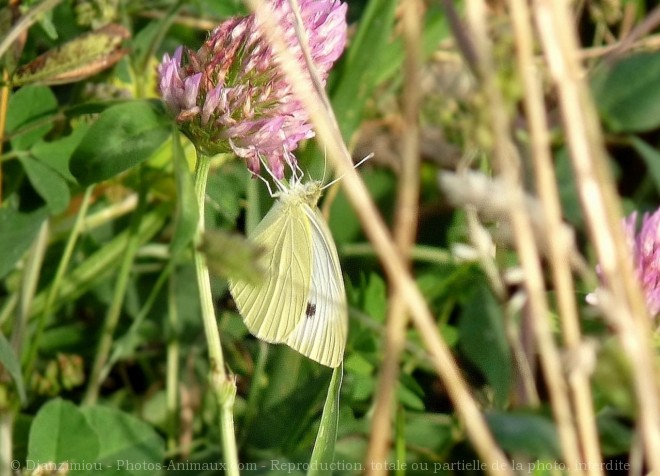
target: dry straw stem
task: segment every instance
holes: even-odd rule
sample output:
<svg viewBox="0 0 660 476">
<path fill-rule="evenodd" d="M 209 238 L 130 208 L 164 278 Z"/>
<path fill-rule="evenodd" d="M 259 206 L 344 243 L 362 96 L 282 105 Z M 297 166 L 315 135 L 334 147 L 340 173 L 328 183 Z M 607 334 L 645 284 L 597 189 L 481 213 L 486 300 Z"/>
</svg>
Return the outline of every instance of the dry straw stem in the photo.
<svg viewBox="0 0 660 476">
<path fill-rule="evenodd" d="M 351 157 L 343 141 L 328 99 L 315 73 L 305 45 L 305 40 L 301 39 L 306 55 L 307 64 L 314 80 L 314 91 L 305 79 L 306 75 L 282 40 L 283 36 L 263 5 L 263 0 L 248 0 L 248 4 L 256 13 L 265 26 L 267 35 L 296 94 L 304 104 L 311 117 L 318 135 L 337 171 L 343 177 L 342 182 L 345 192 L 352 204 L 390 279 L 405 297 L 411 317 L 431 355 L 434 367 L 442 379 L 480 459 L 485 463 L 490 474 L 512 474 L 506 457 L 496 444 L 475 401 L 471 395 L 447 346 L 441 338 L 432 315 L 397 249 L 364 184 L 352 166 Z M 298 9 L 296 2 L 292 1 L 294 10 Z"/>
<path fill-rule="evenodd" d="M 532 365 L 525 348 L 518 325 L 514 319 L 519 313 L 520 309 L 526 300 L 526 296 L 522 291 L 513 296 L 509 296 L 503 276 L 500 272 L 492 252 L 494 246 L 491 234 L 480 223 L 476 207 L 470 204 L 460 204 L 465 207 L 469 238 L 476 251 L 480 265 L 489 282 L 490 286 L 504 310 L 504 325 L 507 341 L 511 348 L 514 365 L 519 380 L 517 391 L 520 401 L 532 407 L 538 406 L 540 401 L 536 387 Z"/>
<path fill-rule="evenodd" d="M 534 336 L 538 346 L 542 365 L 565 462 L 575 469 L 575 474 L 581 474 L 580 466 L 573 466 L 582 460 L 578 448 L 578 439 L 574 425 L 572 412 L 558 350 L 549 325 L 549 310 L 538 250 L 530 218 L 526 211 L 520 176 L 520 163 L 510 135 L 510 123 L 505 102 L 496 82 L 497 74 L 492 54 L 492 44 L 487 35 L 486 6 L 482 0 L 472 0 L 467 2 L 466 11 L 471 33 L 475 43 L 478 58 L 477 71 L 483 87 L 484 93 L 490 106 L 489 113 L 495 164 L 505 184 L 509 205 L 508 212 L 521 265 L 524 272 L 524 283 L 528 296 L 528 304 Z"/>
<path fill-rule="evenodd" d="M 511 205 L 506 183 L 500 178 L 491 178 L 479 172 L 471 171 L 458 172 L 442 172 L 439 176 L 438 181 L 439 185 L 453 206 L 460 207 L 472 206 L 477 209 L 481 218 L 485 221 L 497 221 L 500 226 L 493 233 L 493 237 L 508 245 L 513 242 L 510 231 L 511 226 L 507 212 Z M 524 194 L 523 199 L 526 212 L 530 219 L 536 241 L 542 253 L 549 259 L 551 258 L 550 249 L 552 240 L 561 243 L 567 255 L 568 264 L 580 273 L 584 273 L 588 270 L 585 259 L 581 256 L 575 242 L 575 235 L 573 229 L 568 225 L 560 221 L 557 226 L 551 227 L 550 221 L 546 219 L 546 213 L 541 203 L 535 198 L 528 194 Z M 552 233 L 547 232 L 552 229 Z"/>
<path fill-rule="evenodd" d="M 630 359 L 638 405 L 639 421 L 642 432 L 650 474 L 660 474 L 660 437 L 658 399 L 654 365 L 650 341 L 650 321 L 641 292 L 634 276 L 621 225 L 621 210 L 607 161 L 595 107 L 583 79 L 584 75 L 578 59 L 578 44 L 567 2 L 552 0 L 536 0 L 533 4 L 534 17 L 551 74 L 558 90 L 561 110 L 577 186 L 590 237 L 594 244 L 605 281 L 611 293 L 612 311 L 607 314 L 625 352 Z"/>
<path fill-rule="evenodd" d="M 399 185 L 393 232 L 396 244 L 401 256 L 405 258 L 409 267 L 411 249 L 415 241 L 418 222 L 418 212 L 420 149 L 419 118 L 420 110 L 421 30 L 422 6 L 420 0 L 408 0 L 401 3 L 401 21 L 406 52 L 404 73 L 403 106 L 403 126 L 402 143 L 400 151 L 401 171 L 398 181 Z M 400 355 L 405 345 L 408 316 L 404 295 L 398 287 L 390 285 L 391 295 L 387 321 L 384 357 L 380 373 L 371 430 L 371 435 L 366 459 L 367 475 L 387 474 L 384 464 L 370 465 L 370 462 L 387 462 L 390 446 L 392 405 L 399 374 L 399 363 Z"/>
<path fill-rule="evenodd" d="M 550 148 L 550 136 L 546 119 L 543 94 L 538 72 L 535 66 L 533 38 L 530 12 L 526 0 L 508 0 L 515 37 L 518 70 L 524 86 L 524 106 L 530 129 L 532 155 L 537 187 L 546 224 L 546 231 L 559 230 L 565 226 L 562 221 L 559 196 Z M 569 353 L 577 353 L 582 345 L 582 341 L 573 280 L 569 263 L 574 249 L 574 243 L 565 241 L 563 233 L 546 233 L 546 236 L 552 235 L 552 239 L 547 240 L 547 252 L 557 297 L 563 340 Z M 601 456 L 588 376 L 583 370 L 577 369 L 568 375 L 568 379 L 582 451 L 586 462 L 588 474 L 601 475 Z"/>
</svg>

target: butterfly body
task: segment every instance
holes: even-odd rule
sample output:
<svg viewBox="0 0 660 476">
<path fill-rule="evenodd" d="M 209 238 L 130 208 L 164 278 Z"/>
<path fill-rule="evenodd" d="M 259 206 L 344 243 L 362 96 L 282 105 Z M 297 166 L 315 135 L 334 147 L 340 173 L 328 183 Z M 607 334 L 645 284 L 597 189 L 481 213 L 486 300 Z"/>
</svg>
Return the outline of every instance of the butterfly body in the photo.
<svg viewBox="0 0 660 476">
<path fill-rule="evenodd" d="M 248 237 L 263 249 L 260 263 L 265 272 L 262 280 L 256 284 L 240 281 L 230 281 L 229 288 L 247 327 L 252 334 L 261 339 L 273 343 L 284 343 L 306 356 L 326 366 L 335 367 L 342 361 L 347 332 L 347 310 L 344 286 L 336 248 L 329 229 L 316 205 L 321 195 L 322 189 L 320 182 L 313 181 L 304 184 L 297 180 L 292 180 L 288 186 L 281 186 L 276 196 L 277 200 L 265 217 Z"/>
</svg>

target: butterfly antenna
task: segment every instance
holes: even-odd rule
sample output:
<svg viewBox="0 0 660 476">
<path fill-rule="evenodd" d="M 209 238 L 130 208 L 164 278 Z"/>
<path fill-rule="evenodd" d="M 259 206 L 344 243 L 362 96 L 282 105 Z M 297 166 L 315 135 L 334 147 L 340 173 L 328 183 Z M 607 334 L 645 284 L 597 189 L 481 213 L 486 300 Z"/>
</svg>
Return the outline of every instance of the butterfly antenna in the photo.
<svg viewBox="0 0 660 476">
<path fill-rule="evenodd" d="M 353 168 L 355 169 L 362 165 L 365 162 L 370 159 L 374 157 L 374 153 L 372 152 L 360 160 L 358 163 L 354 164 Z M 344 175 L 342 173 L 342 175 L 336 178 L 327 184 L 322 187 L 322 189 L 324 189 L 328 188 L 342 179 Z"/>
</svg>

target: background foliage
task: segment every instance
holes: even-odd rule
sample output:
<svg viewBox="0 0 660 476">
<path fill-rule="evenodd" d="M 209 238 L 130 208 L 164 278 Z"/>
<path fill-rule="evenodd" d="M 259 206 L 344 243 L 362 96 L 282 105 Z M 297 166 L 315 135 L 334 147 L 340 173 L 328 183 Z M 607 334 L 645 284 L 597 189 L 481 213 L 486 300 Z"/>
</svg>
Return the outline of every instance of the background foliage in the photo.
<svg viewBox="0 0 660 476">
<path fill-rule="evenodd" d="M 195 49 L 219 20 L 247 11 L 238 1 L 100 0 L 24 1 L 5 3 L 0 12 L 0 41 L 11 31 L 20 30 L 14 42 L 2 46 L 0 251 L 0 472 L 35 469 L 33 462 L 64 461 L 92 464 L 93 474 L 218 474 L 218 468 L 203 464 L 222 462 L 216 407 L 208 391 L 206 349 L 189 244 L 195 226 L 190 171 L 196 155 L 191 144 L 179 136 L 156 94 L 156 67 L 162 55 L 183 43 Z M 497 196 L 469 202 L 440 189 L 438 173 L 467 167 L 491 177 L 493 169 L 489 100 L 458 47 L 443 9 L 429 1 L 420 20 L 422 50 L 418 229 L 410 266 L 445 342 L 449 345 L 497 443 L 521 473 L 561 474 L 554 463 L 565 462 L 548 392 L 533 341 L 519 255 L 499 217 L 482 217 L 481 228 L 494 242 L 488 268 L 479 255 L 465 204 L 487 213 Z M 350 309 L 350 327 L 337 415 L 334 474 L 354 474 L 386 468 L 398 474 L 477 474 L 461 466 L 478 457 L 415 327 L 407 327 L 391 421 L 393 434 L 387 463 L 366 461 L 379 376 L 390 295 L 387 278 L 352 206 L 339 186 L 322 203 L 342 260 Z M 581 55 L 604 132 L 609 161 L 625 211 L 655 209 L 659 194 L 660 62 L 653 20 L 641 34 L 631 27 L 643 23 L 651 7 L 641 0 L 573 2 L 573 16 L 582 44 Z M 237 379 L 238 393 L 234 409 L 240 460 L 246 473 L 306 473 L 332 373 L 285 347 L 262 344 L 248 334 L 229 296 L 223 271 L 232 266 L 221 251 L 233 247 L 229 234 L 210 234 L 208 252 L 219 271 L 212 283 L 226 363 Z M 385 220 L 392 225 L 400 173 L 405 52 L 395 0 L 349 1 L 350 44 L 327 84 L 341 132 L 358 159 L 374 151 L 376 155 L 358 170 Z M 574 290 L 585 340 L 579 356 L 565 354 L 563 362 L 584 357 L 588 363 L 564 363 L 566 371 L 576 368 L 589 374 L 602 461 L 611 465 L 628 463 L 642 472 L 638 403 L 634 395 L 629 362 L 597 309 L 586 305 L 585 295 L 598 285 L 595 254 L 577 191 L 554 89 L 547 80 L 545 91 L 554 165 L 565 223 L 572 225 L 581 262 Z M 218 232 L 244 232 L 250 213 L 261 217 L 272 203 L 267 191 L 238 160 L 215 159 L 207 190 L 207 227 Z M 489 1 L 489 29 L 497 70 L 496 82 L 511 120 L 526 190 L 536 196 L 522 81 L 518 75 L 508 2 Z M 309 141 L 297 155 L 309 177 L 321 178 L 327 166 L 322 149 Z M 555 290 L 548 283 L 549 321 L 557 344 L 562 346 Z M 20 19 L 41 8 L 32 26 L 18 27 Z M 543 261 L 544 277 L 551 282 L 548 260 Z M 539 72 L 546 78 L 546 65 L 539 55 Z M 90 466 L 68 474 L 91 474 Z M 655 374 L 647 375 L 654 390 Z"/>
</svg>

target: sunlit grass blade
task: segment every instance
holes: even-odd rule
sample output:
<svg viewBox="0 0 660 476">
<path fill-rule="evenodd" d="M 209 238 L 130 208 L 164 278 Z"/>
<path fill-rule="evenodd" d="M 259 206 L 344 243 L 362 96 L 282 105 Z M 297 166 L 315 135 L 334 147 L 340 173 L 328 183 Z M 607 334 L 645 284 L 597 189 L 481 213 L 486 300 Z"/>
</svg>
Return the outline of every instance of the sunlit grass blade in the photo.
<svg viewBox="0 0 660 476">
<path fill-rule="evenodd" d="M 337 434 L 339 415 L 339 399 L 343 373 L 343 362 L 339 366 L 334 369 L 328 391 L 319 429 L 317 435 L 309 466 L 308 476 L 331 475 L 331 464 L 334 459 L 334 453 Z"/>
<path fill-rule="evenodd" d="M 12 378 L 14 382 L 21 404 L 26 403 L 26 396 L 25 387 L 22 376 L 19 362 L 10 344 L 4 336 L 5 335 L 0 334 L 0 362 Z"/>
</svg>

